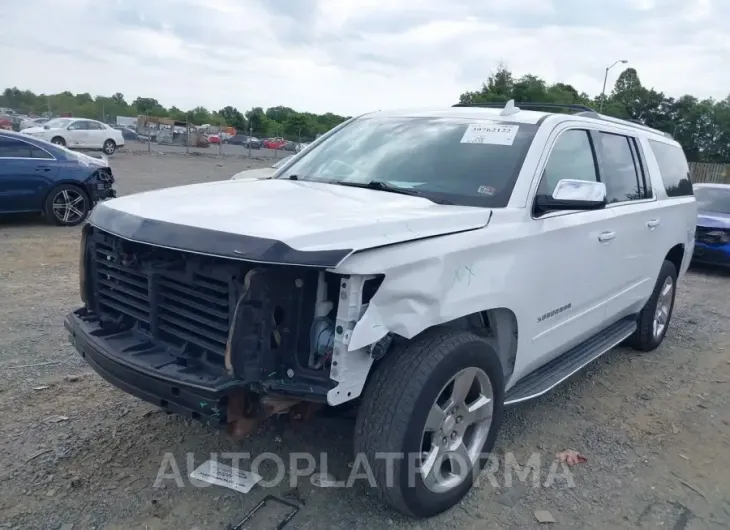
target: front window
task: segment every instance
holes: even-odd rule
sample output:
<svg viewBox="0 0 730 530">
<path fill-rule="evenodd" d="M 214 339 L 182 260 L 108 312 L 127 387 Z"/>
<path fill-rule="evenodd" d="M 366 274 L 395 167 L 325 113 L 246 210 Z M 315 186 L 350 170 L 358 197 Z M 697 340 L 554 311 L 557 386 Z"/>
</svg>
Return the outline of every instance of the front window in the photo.
<svg viewBox="0 0 730 530">
<path fill-rule="evenodd" d="M 71 123 L 71 119 L 64 119 L 61 118 L 57 119 L 53 119 L 45 123 L 44 127 L 51 129 L 58 129 L 67 127 Z"/>
<path fill-rule="evenodd" d="M 538 126 L 533 124 L 513 123 L 484 119 L 429 117 L 367 117 L 358 119 L 347 125 L 305 154 L 276 178 L 290 178 L 293 174 L 297 179 L 348 185 L 364 185 L 375 182 L 410 192 L 438 202 L 485 207 L 504 207 L 508 202 L 521 166 Z"/>
<path fill-rule="evenodd" d="M 708 212 L 726 214 L 730 214 L 730 189 L 707 187 L 694 187 L 694 193 L 697 204 L 698 210 Z"/>
</svg>

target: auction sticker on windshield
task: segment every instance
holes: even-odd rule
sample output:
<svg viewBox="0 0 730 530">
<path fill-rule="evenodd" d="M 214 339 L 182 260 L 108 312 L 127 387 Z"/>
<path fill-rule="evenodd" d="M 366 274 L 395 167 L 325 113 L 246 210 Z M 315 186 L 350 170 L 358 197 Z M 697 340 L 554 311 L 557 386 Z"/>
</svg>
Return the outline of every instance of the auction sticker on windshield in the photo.
<svg viewBox="0 0 730 530">
<path fill-rule="evenodd" d="M 489 124 L 469 124 L 462 138 L 460 143 L 482 144 L 505 145 L 512 145 L 519 129 L 519 125 Z"/>
</svg>

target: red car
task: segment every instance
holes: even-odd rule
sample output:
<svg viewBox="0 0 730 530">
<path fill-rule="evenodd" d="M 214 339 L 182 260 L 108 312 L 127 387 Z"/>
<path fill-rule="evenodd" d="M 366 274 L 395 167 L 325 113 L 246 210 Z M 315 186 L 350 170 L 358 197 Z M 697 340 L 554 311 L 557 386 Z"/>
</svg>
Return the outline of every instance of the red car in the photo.
<svg viewBox="0 0 730 530">
<path fill-rule="evenodd" d="M 221 143 L 220 136 L 218 135 L 208 135 L 207 139 L 210 145 L 211 144 L 219 144 Z"/>
<path fill-rule="evenodd" d="M 272 138 L 268 139 L 263 142 L 263 147 L 269 149 L 282 149 L 287 142 L 285 139 L 278 137 L 276 138 Z"/>
</svg>

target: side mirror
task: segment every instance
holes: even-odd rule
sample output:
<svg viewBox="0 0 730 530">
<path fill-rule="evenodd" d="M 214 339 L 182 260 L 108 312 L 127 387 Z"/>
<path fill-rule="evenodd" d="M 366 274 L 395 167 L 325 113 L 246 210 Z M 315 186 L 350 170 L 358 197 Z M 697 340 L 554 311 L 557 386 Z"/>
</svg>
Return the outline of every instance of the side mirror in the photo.
<svg viewBox="0 0 730 530">
<path fill-rule="evenodd" d="M 557 184 L 551 196 L 542 195 L 538 195 L 535 203 L 536 213 L 540 215 L 549 211 L 582 210 L 592 210 L 601 209 L 606 206 L 606 188 L 604 183 L 569 179 L 562 179 Z"/>
</svg>

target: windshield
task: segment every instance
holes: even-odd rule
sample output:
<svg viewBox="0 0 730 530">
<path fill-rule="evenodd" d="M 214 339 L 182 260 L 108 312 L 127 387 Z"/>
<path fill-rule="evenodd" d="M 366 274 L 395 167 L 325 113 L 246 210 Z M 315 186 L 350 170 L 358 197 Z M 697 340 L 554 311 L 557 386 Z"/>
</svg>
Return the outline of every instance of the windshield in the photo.
<svg viewBox="0 0 730 530">
<path fill-rule="evenodd" d="M 408 189 L 430 199 L 463 205 L 489 207 L 504 207 L 508 201 L 521 166 L 538 125 L 458 118 L 414 117 L 367 117 L 355 120 L 306 153 L 277 178 L 287 178 L 294 175 L 299 179 L 333 183 L 366 184 L 374 181 L 386 183 L 393 188 Z"/>
<path fill-rule="evenodd" d="M 708 212 L 730 214 L 730 187 L 726 189 L 722 188 L 708 187 L 695 187 L 694 193 L 697 204 L 698 210 Z"/>
<path fill-rule="evenodd" d="M 53 119 L 46 122 L 44 126 L 51 129 L 62 128 L 66 127 L 71 123 L 71 119 Z"/>
</svg>

